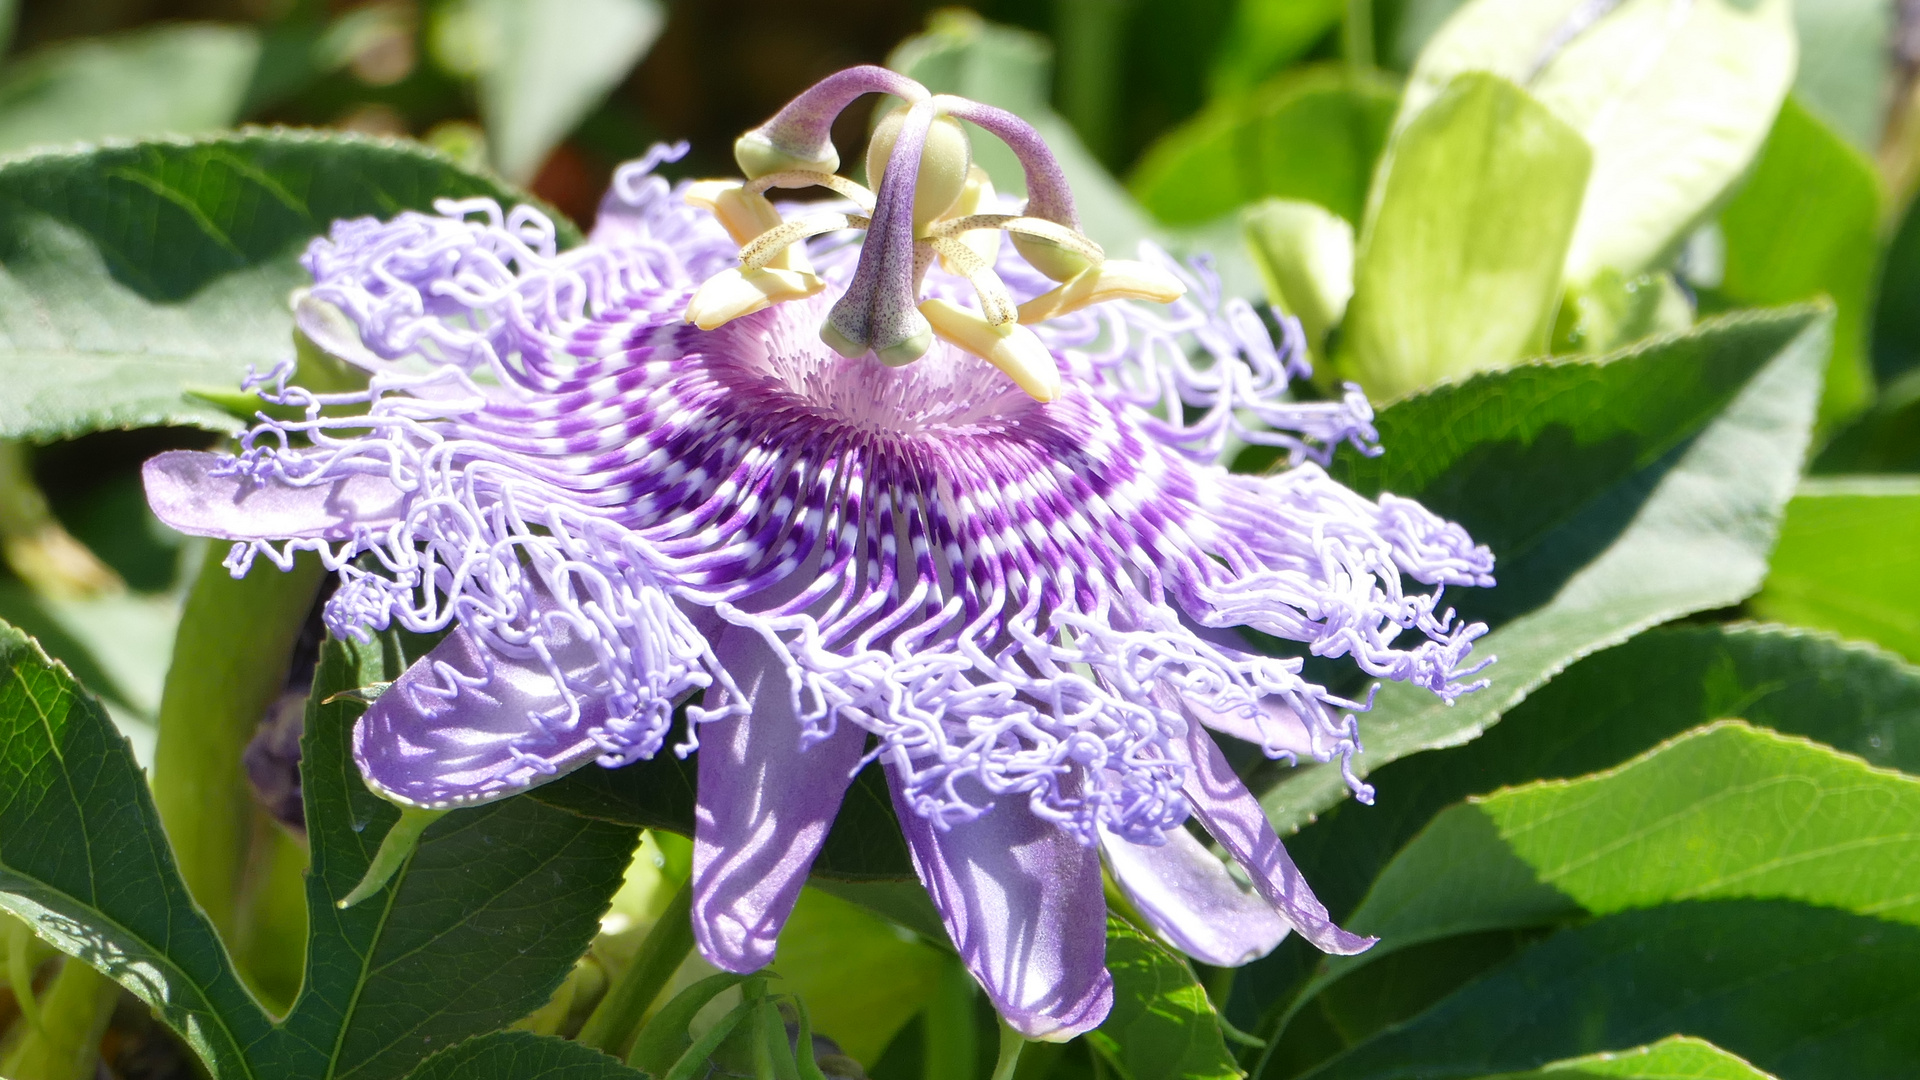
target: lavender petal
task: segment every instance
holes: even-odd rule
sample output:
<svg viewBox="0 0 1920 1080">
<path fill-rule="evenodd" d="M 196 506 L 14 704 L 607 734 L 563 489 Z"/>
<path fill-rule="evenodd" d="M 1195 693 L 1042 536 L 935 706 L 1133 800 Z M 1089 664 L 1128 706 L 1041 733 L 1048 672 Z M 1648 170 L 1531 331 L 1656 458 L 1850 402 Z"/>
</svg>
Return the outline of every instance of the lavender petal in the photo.
<svg viewBox="0 0 1920 1080">
<path fill-rule="evenodd" d="M 1034 815 L 1022 799 L 1003 798 L 978 818 L 940 830 L 909 807 L 896 769 L 887 769 L 896 811 L 917 870 L 966 966 L 985 990 L 1001 1017 L 1026 1038 L 1062 1042 L 1101 1024 L 1112 1006 L 1112 980 L 1104 965 L 1105 909 L 1097 854 L 1064 831 Z"/>
<path fill-rule="evenodd" d="M 1225 865 L 1183 827 L 1166 832 L 1166 844 L 1158 847 L 1132 843 L 1105 833 L 1100 848 L 1120 890 L 1152 928 L 1182 952 L 1204 963 L 1225 967 L 1241 966 L 1269 953 L 1287 934 L 1290 926 L 1264 897 L 1243 887 L 1231 877 Z"/>
<path fill-rule="evenodd" d="M 354 758 L 370 787 L 395 802 L 427 809 L 493 802 L 555 778 L 607 752 L 594 730 L 606 718 L 602 699 L 570 696 L 539 658 L 508 658 L 484 646 L 476 635 L 459 627 L 387 688 L 356 724 L 353 737 Z M 552 643 L 557 660 L 579 650 L 558 639 Z"/>
<path fill-rule="evenodd" d="M 296 538 L 342 540 L 376 529 L 401 517 L 408 497 L 383 474 L 359 473 L 305 486 L 272 475 L 256 479 L 231 471 L 234 459 L 220 454 L 192 451 L 168 451 L 145 462 L 142 473 L 149 504 L 162 521 L 183 533 L 233 540 L 254 540 Z"/>
<path fill-rule="evenodd" d="M 756 632 L 728 627 L 715 651 L 748 700 L 750 714 L 709 721 L 700 726 L 699 773 L 693 860 L 693 926 L 702 955 L 721 969 L 746 974 L 772 961 L 777 937 L 795 904 L 864 751 L 866 732 L 843 720 L 831 736 L 802 749 L 802 728 L 793 711 L 789 681 L 779 660 Z"/>
<path fill-rule="evenodd" d="M 1258 802 L 1234 772 L 1210 737 L 1197 725 L 1190 725 L 1186 745 L 1192 767 L 1184 791 L 1190 808 L 1205 827 L 1248 872 L 1255 886 L 1301 936 L 1322 951 L 1343 956 L 1368 950 L 1377 939 L 1355 935 L 1336 926 L 1286 852 Z"/>
</svg>

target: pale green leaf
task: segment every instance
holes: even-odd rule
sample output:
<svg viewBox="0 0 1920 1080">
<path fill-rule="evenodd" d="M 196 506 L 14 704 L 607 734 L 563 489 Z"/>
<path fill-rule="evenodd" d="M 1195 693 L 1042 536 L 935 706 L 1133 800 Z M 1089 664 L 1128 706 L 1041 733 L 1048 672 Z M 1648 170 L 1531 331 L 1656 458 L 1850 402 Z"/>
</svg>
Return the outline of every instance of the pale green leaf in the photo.
<svg viewBox="0 0 1920 1080">
<path fill-rule="evenodd" d="M 1720 215 L 1725 247 L 1724 277 L 1718 291 L 1726 300 L 1742 306 L 1763 306 L 1829 296 L 1836 304 L 1835 338 L 1821 409 L 1821 422 L 1829 425 L 1865 408 L 1874 390 L 1867 350 L 1867 322 L 1875 276 L 1881 203 L 1880 185 L 1874 163 L 1790 97 L 1783 106 L 1753 172 Z"/>
<path fill-rule="evenodd" d="M 1610 1051 L 1552 1063 L 1527 1073 L 1507 1075 L 1487 1080 L 1582 1080 L 1586 1078 L 1612 1077 L 1627 1080 L 1775 1080 L 1769 1074 L 1703 1040 L 1682 1036 L 1674 1036 L 1650 1045 L 1623 1051 Z"/>
<path fill-rule="evenodd" d="M 1585 0 L 1475 0 L 1460 9 L 1427 43 L 1410 79 L 1397 125 L 1409 125 L 1463 71 L 1489 71 L 1519 82 L 1593 146 L 1593 173 L 1565 266 L 1569 280 L 1582 283 L 1607 267 L 1629 277 L 1653 268 L 1748 166 L 1766 136 L 1795 71 L 1796 46 L 1789 0 L 1628 0 L 1578 33 L 1576 15 L 1594 7 Z"/>
<path fill-rule="evenodd" d="M 1794 6 L 1794 20 L 1800 43 L 1800 56 L 1793 93 L 1857 149 L 1872 154 L 1879 146 L 1890 98 L 1893 54 L 1891 43 L 1896 25 L 1896 0 L 1798 0 Z"/>
<path fill-rule="evenodd" d="M 1354 236 L 1349 223 L 1314 203 L 1292 200 L 1268 199 L 1247 209 L 1242 218 L 1248 244 L 1265 283 L 1268 301 L 1281 311 L 1297 317 L 1311 347 L 1318 353 L 1329 330 L 1341 321 L 1353 291 Z"/>
<path fill-rule="evenodd" d="M 1339 367 L 1376 397 L 1394 397 L 1452 374 L 1497 368 L 1545 351 L 1559 296 L 1559 274 L 1587 183 L 1590 155 L 1582 138 L 1519 88 L 1497 76 L 1463 74 L 1397 134 L 1389 149 L 1356 256 L 1353 300 L 1342 333 Z"/>
<path fill-rule="evenodd" d="M 1806 482 L 1789 505 L 1766 584 L 1751 602 L 1753 612 L 1765 618 L 1828 629 L 1847 637 L 1875 642 L 1920 663 L 1920 477 L 1905 476 L 1826 478 Z"/>
<path fill-rule="evenodd" d="M 1175 226 L 1208 222 L 1260 198 L 1273 197 L 1314 202 L 1356 224 L 1360 221 L 1368 187 L 1399 97 L 1396 85 L 1379 75 L 1358 75 L 1345 65 L 1325 64 L 1288 72 L 1254 90 L 1221 97 L 1151 146 L 1129 178 L 1129 189 L 1158 220 Z"/>
<path fill-rule="evenodd" d="M 50 46 L 8 66 L 0 77 L 0 154 L 33 146 L 174 133 L 199 133 L 226 127 L 238 120 L 261 52 L 258 35 L 249 28 L 208 23 L 155 27 L 108 37 L 81 39 Z"/>
</svg>

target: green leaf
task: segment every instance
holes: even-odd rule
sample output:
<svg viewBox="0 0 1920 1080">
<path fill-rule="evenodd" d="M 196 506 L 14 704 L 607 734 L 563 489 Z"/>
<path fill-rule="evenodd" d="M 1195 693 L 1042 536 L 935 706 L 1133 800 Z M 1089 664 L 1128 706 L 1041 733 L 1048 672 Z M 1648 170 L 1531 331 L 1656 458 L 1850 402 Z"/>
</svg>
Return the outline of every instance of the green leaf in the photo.
<svg viewBox="0 0 1920 1080">
<path fill-rule="evenodd" d="M 1682 736 L 1615 770 L 1574 781 L 1548 780 L 1474 799 L 1444 811 L 1388 864 L 1349 923 L 1350 929 L 1383 938 L 1369 953 L 1328 964 L 1328 980 L 1393 949 L 1453 935 L 1556 923 L 1672 902 L 1721 899 L 1788 899 L 1920 926 L 1920 779 L 1878 769 L 1809 741 L 1726 720 Z"/>
<path fill-rule="evenodd" d="M 488 56 L 478 82 L 480 111 L 486 127 L 492 158 L 503 175 L 522 183 L 530 181 L 553 149 L 626 75 L 657 38 L 667 19 L 663 3 L 653 0 L 474 0 L 472 14 L 485 25 L 473 27 L 489 39 Z"/>
<path fill-rule="evenodd" d="M 1209 81 L 1212 96 L 1220 97 L 1248 90 L 1303 56 L 1338 24 L 1346 5 L 1340 0 L 1239 0 L 1226 36 L 1216 53 Z"/>
<path fill-rule="evenodd" d="M 1679 7 L 1667 0 L 1628 0 L 1556 49 L 1555 34 L 1576 27 L 1576 15 L 1593 7 L 1584 0 L 1475 0 L 1460 9 L 1427 43 L 1409 81 L 1397 126 L 1409 125 L 1460 72 L 1488 71 L 1519 82 L 1593 146 L 1593 173 L 1566 263 L 1568 280 L 1582 284 L 1607 267 L 1629 277 L 1654 268 L 1746 168 L 1762 143 L 1793 77 L 1796 51 L 1789 0 L 1698 0 Z"/>
<path fill-rule="evenodd" d="M 1751 601 L 1751 609 L 1760 617 L 1832 630 L 1847 637 L 1873 641 L 1920 663 L 1920 516 L 1920 477 L 1825 478 L 1806 482 L 1789 505 L 1765 586 Z"/>
<path fill-rule="evenodd" d="M 270 1020 L 243 987 L 212 925 L 187 894 L 142 775 L 129 750 L 96 702 L 22 633 L 0 624 L 0 906 L 27 921 L 41 938 L 107 973 L 150 1006 L 191 1045 L 219 1078 L 247 1075 L 246 1054 L 271 1033 Z"/>
<path fill-rule="evenodd" d="M 1264 197 L 1311 201 L 1357 224 L 1360 220 L 1367 189 L 1398 100 L 1398 88 L 1384 77 L 1357 75 L 1344 65 L 1325 64 L 1283 74 L 1258 89 L 1217 99 L 1198 115 L 1162 137 L 1145 154 L 1129 179 L 1129 189 L 1158 220 L 1173 225 L 1205 223 Z"/>
<path fill-rule="evenodd" d="M 1896 28 L 1894 0 L 1822 0 L 1794 3 L 1794 19 L 1800 50 L 1793 90 L 1795 95 L 1860 151 L 1871 153 L 1878 148 L 1890 99 L 1893 52 L 1890 41 Z"/>
<path fill-rule="evenodd" d="M 1496 368 L 1545 351 L 1559 297 L 1559 275 L 1587 183 L 1591 158 L 1583 139 L 1524 91 L 1497 76 L 1463 74 L 1395 136 L 1383 163 L 1377 200 L 1370 208 L 1356 253 L 1353 301 L 1342 329 L 1339 367 L 1377 397 L 1395 397 L 1454 373 Z"/>
<path fill-rule="evenodd" d="M 1486 672 L 1494 684 L 1449 706 L 1400 683 L 1384 686 L 1360 727 L 1366 747 L 1353 764 L 1361 776 L 1399 757 L 1470 741 L 1571 662 L 1671 618 L 1736 602 L 1760 587 L 1777 522 L 1799 472 L 1818 390 L 1831 315 L 1803 308 L 1708 321 L 1691 332 L 1598 359 L 1553 360 L 1473 377 L 1387 407 L 1378 418 L 1385 456 L 1336 459 L 1336 473 L 1361 492 L 1393 491 L 1461 522 L 1496 553 L 1498 588 L 1457 595 L 1464 616 L 1487 619 L 1495 628 L 1475 649 L 1500 660 Z M 1338 768 L 1312 765 L 1286 771 L 1261 800 L 1284 834 L 1347 796 Z"/>
<path fill-rule="evenodd" d="M 572 1041 L 520 1031 L 502 1031 L 480 1036 L 435 1053 L 407 1076 L 409 1080 L 642 1080 L 646 1074 L 626 1066 L 616 1059 Z"/>
<path fill-rule="evenodd" d="M 1314 203 L 1292 200 L 1268 199 L 1247 209 L 1242 218 L 1248 245 L 1262 274 L 1268 301 L 1282 312 L 1298 317 L 1311 349 L 1317 354 L 1323 349 L 1327 333 L 1342 320 L 1353 290 L 1354 239 L 1349 223 Z"/>
<path fill-rule="evenodd" d="M 414 853 L 386 887 L 356 906 L 342 911 L 335 904 L 359 882 L 399 810 L 367 790 L 348 750 L 351 727 L 366 706 L 349 698 L 321 704 L 338 691 L 393 680 L 405 665 L 392 640 L 378 639 L 367 645 L 330 641 L 324 646 L 310 702 L 302 751 L 302 772 L 312 863 L 308 878 L 309 972 L 300 996 L 273 1044 L 254 1055 L 263 1076 L 324 1076 L 346 1080 L 400 1076 L 434 1051 L 506 1025 L 545 1003 L 591 942 L 639 839 L 632 827 L 581 818 L 522 797 L 450 812 L 427 829 Z"/>
<path fill-rule="evenodd" d="M 1495 627 L 1474 650 L 1501 658 L 1486 674 L 1493 684 L 1450 705 L 1404 683 L 1385 685 L 1359 727 L 1365 746 L 1353 762 L 1360 775 L 1407 755 L 1470 741 L 1571 662 L 1675 617 L 1734 603 L 1760 587 L 1773 537 L 1805 453 L 1832 316 L 1804 308 L 1712 320 L 1691 332 L 1597 359 L 1554 359 L 1449 384 L 1379 411 L 1381 456 L 1336 458 L 1336 475 L 1368 495 L 1388 489 L 1455 520 L 1495 551 L 1498 589 L 1459 594 L 1460 610 Z M 1347 796 L 1339 769 L 1312 765 L 1286 771 L 1260 801 L 1286 833 Z"/>
<path fill-rule="evenodd" d="M 1125 1080 L 1233 1080 L 1243 1075 L 1226 1047 L 1217 1013 L 1187 963 L 1119 916 L 1108 915 L 1107 965 L 1114 978 L 1114 1005 L 1107 1019 L 1086 1037 Z"/>
<path fill-rule="evenodd" d="M 1371 775 L 1382 794 L 1375 807 L 1342 804 L 1288 841 L 1288 849 L 1329 909 L 1342 918 L 1356 907 L 1382 867 L 1442 809 L 1472 795 L 1539 779 L 1570 778 L 1613 767 L 1689 729 L 1713 720 L 1735 716 L 1784 733 L 1815 739 L 1880 766 L 1920 773 L 1920 742 L 1905 733 L 1920 728 L 1920 671 L 1884 652 L 1810 631 L 1764 626 L 1679 625 L 1657 628 L 1578 662 L 1528 697 L 1483 736 L 1463 746 L 1407 757 Z"/>
<path fill-rule="evenodd" d="M 1607 916 L 1550 937 L 1403 1024 L 1395 1026 L 1304 1075 L 1315 1080 L 1461 1080 L 1534 1069 L 1561 1059 L 1643 1044 L 1677 1033 L 1703 1038 L 1781 1077 L 1845 1077 L 1849 1080 L 1905 1080 L 1920 1057 L 1920 1028 L 1910 1021 L 1920 1001 L 1920 929 L 1846 912 L 1775 900 L 1722 900 L 1673 904 Z"/>
<path fill-rule="evenodd" d="M 815 1031 L 832 1037 L 849 1057 L 866 1062 L 876 1061 L 894 1035 L 918 1014 L 934 994 L 942 969 L 956 964 L 943 933 L 929 941 L 900 933 L 893 923 L 861 906 L 815 888 L 805 888 L 780 938 L 777 967 L 783 992 L 793 993 L 807 1004 Z M 975 992 L 969 981 L 969 998 Z"/>
<path fill-rule="evenodd" d="M 186 392 L 194 386 L 236 387 L 251 365 L 265 370 L 290 353 L 291 318 L 285 297 L 306 279 L 296 260 L 309 242 L 338 218 L 428 209 L 440 197 L 486 196 L 512 203 L 526 198 L 415 145 L 333 134 L 271 132 L 50 154 L 0 163 L 0 374 L 10 389 L 0 400 L 0 437 L 49 440 L 107 428 L 178 424 L 231 432 L 238 426 L 230 415 Z M 570 225 L 559 219 L 563 245 L 579 238 Z"/>
<path fill-rule="evenodd" d="M 1719 217 L 1725 241 L 1725 270 L 1720 295 L 1739 306 L 1764 306 L 1828 296 L 1836 303 L 1835 339 L 1819 418 L 1827 425 L 1865 408 L 1873 392 L 1865 325 L 1876 266 L 1881 198 L 1875 164 L 1790 97 L 1785 102 L 1752 174 Z"/>
<path fill-rule="evenodd" d="M 1745 1061 L 1702 1040 L 1683 1036 L 1673 1036 L 1647 1046 L 1623 1051 L 1611 1051 L 1553 1063 L 1523 1074 L 1512 1074 L 1488 1080 L 1577 1080 L 1581 1078 L 1617 1077 L 1632 1080 L 1776 1080 Z"/>
<path fill-rule="evenodd" d="M 259 37 L 252 29 L 229 25 L 188 24 L 154 27 L 108 37 L 83 39 L 52 45 L 8 66 L 0 77 L 0 154 L 32 146 L 177 133 L 198 133 L 226 127 L 238 120 L 260 53 Z"/>
</svg>

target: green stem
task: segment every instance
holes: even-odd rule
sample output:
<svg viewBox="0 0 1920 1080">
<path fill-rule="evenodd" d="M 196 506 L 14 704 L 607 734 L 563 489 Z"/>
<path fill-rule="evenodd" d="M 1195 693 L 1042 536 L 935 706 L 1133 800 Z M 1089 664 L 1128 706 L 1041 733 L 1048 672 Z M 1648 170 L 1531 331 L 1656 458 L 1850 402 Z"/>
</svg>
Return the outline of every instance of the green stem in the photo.
<svg viewBox="0 0 1920 1080">
<path fill-rule="evenodd" d="M 34 968 L 30 952 L 33 939 L 32 931 L 24 922 L 10 917 L 7 921 L 7 973 L 10 987 L 23 1018 L 31 1029 L 42 1028 L 41 1013 L 32 983 Z"/>
<path fill-rule="evenodd" d="M 292 649 L 323 575 L 317 559 L 304 552 L 292 571 L 282 573 L 262 561 L 244 579 L 234 580 L 221 564 L 226 546 L 213 544 L 187 599 L 161 701 L 151 785 L 158 810 L 189 890 L 229 942 L 234 940 L 236 912 L 252 831 L 252 801 L 241 757 L 262 716 L 283 688 Z"/>
<path fill-rule="evenodd" d="M 976 985 L 960 960 L 954 956 L 944 965 L 924 1016 L 925 1033 L 924 1080 L 970 1080 L 975 1076 L 979 1052 L 975 1014 Z"/>
<path fill-rule="evenodd" d="M 692 881 L 681 886 L 642 943 L 631 964 L 590 1014 L 576 1040 L 616 1057 L 623 1057 L 647 1010 L 692 949 L 694 943 L 691 925 Z"/>
<path fill-rule="evenodd" d="M 1373 0 L 1346 0 L 1341 36 L 1342 55 L 1352 69 L 1362 72 L 1371 71 L 1376 65 L 1373 18 Z"/>
<path fill-rule="evenodd" d="M 1114 121 L 1120 88 L 1122 43 L 1129 0 L 1059 0 L 1057 8 L 1058 98 L 1061 111 L 1096 157 L 1111 164 L 1115 140 Z"/>
<path fill-rule="evenodd" d="M 1014 1080 L 1022 1050 L 1026 1043 L 1026 1039 L 1003 1019 L 1000 1022 L 1000 1041 L 998 1059 L 991 1080 Z"/>
<path fill-rule="evenodd" d="M 66 959 L 40 1006 L 40 1023 L 32 1024 L 0 1066 L 0 1074 L 13 1080 L 90 1080 L 95 1074 L 99 1043 L 111 1014 L 118 987 L 94 969 L 76 959 Z"/>
</svg>

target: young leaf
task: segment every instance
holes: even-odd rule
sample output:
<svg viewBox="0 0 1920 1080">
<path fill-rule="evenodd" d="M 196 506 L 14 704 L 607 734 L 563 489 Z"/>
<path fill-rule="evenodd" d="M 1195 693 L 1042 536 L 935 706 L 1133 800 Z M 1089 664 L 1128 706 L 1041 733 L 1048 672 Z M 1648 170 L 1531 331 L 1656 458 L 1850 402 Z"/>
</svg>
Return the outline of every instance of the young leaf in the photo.
<svg viewBox="0 0 1920 1080">
<path fill-rule="evenodd" d="M 9 388 L 0 398 L 0 438 L 56 439 L 100 429 L 169 424 L 235 431 L 234 417 L 188 392 L 194 387 L 234 388 L 251 366 L 266 370 L 290 353 L 287 294 L 306 279 L 296 260 L 308 243 L 336 219 L 428 208 L 440 197 L 488 196 L 510 203 L 527 199 L 418 147 L 345 135 L 277 131 L 46 154 L 0 163 L 0 374 Z M 562 244 L 578 238 L 570 225 L 558 219 Z"/>
<path fill-rule="evenodd" d="M 1221 98 L 1151 146 L 1129 178 L 1128 188 L 1157 219 L 1170 225 L 1201 224 L 1267 196 L 1313 202 L 1355 224 L 1361 220 L 1367 189 L 1398 101 L 1397 87 L 1384 77 L 1354 74 L 1346 65 L 1326 64 L 1286 73 L 1254 91 Z"/>
<path fill-rule="evenodd" d="M 1920 929 L 1847 912 L 1776 900 L 1720 900 L 1673 904 L 1608 916 L 1556 934 L 1474 981 L 1416 1017 L 1381 1032 L 1302 1076 L 1316 1080 L 1398 1080 L 1481 1077 L 1529 1070 L 1567 1058 L 1647 1043 L 1677 1033 L 1700 1037 L 1781 1077 L 1845 1077 L 1849 1080 L 1905 1080 L 1920 1057 L 1920 1028 L 1910 1021 L 1920 998 Z"/>
<path fill-rule="evenodd" d="M 1120 917 L 1108 915 L 1107 965 L 1114 978 L 1114 1004 L 1106 1022 L 1085 1037 L 1126 1080 L 1234 1080 L 1242 1074 L 1225 1044 L 1217 1013 L 1186 962 Z"/>
<path fill-rule="evenodd" d="M 1920 663 L 1920 504 L 1920 477 L 1839 477 L 1807 481 L 1789 504 L 1766 584 L 1750 603 L 1760 617 L 1832 630 L 1847 637 L 1873 641 Z"/>
<path fill-rule="evenodd" d="M 1809 741 L 1765 732 L 1729 719 L 1689 733 L 1618 769 L 1573 781 L 1544 781 L 1472 800 L 1443 812 L 1386 867 L 1348 925 L 1356 931 L 1381 937 L 1368 960 L 1400 947 L 1451 935 L 1546 924 L 1671 902 L 1716 899 L 1788 899 L 1920 926 L 1920 779 L 1878 769 Z M 1326 978 L 1336 978 L 1365 959 L 1336 959 Z"/>
<path fill-rule="evenodd" d="M 41 938 L 103 971 L 147 1003 L 192 1046 L 218 1078 L 250 1076 L 248 1052 L 271 1034 L 270 1020 L 244 989 L 212 925 L 187 894 L 140 769 L 96 701 L 84 692 L 25 635 L 0 623 L 0 906 L 28 921 Z"/>
<path fill-rule="evenodd" d="M 1749 1063 L 1703 1040 L 1682 1036 L 1673 1036 L 1652 1044 L 1625 1051 L 1613 1051 L 1555 1062 L 1523 1074 L 1511 1074 L 1487 1080 L 1579 1080 L 1608 1077 L 1630 1080 L 1776 1080 Z"/>
<path fill-rule="evenodd" d="M 1724 277 L 1719 296 L 1740 306 L 1762 306 L 1829 296 L 1836 304 L 1835 340 L 1819 419 L 1827 425 L 1863 409 L 1874 391 L 1866 343 L 1866 320 L 1876 266 L 1881 197 L 1875 165 L 1789 96 L 1783 106 L 1753 172 L 1719 217 L 1725 243 Z"/>
<path fill-rule="evenodd" d="M 1398 134 L 1390 145 L 1357 250 L 1352 303 L 1343 330 L 1339 367 L 1377 397 L 1396 397 L 1451 374 L 1506 366 L 1523 357 L 1544 353 L 1559 297 L 1559 268 L 1566 256 L 1592 159 L 1583 139 L 1520 88 L 1498 77 L 1472 73 L 1458 77 Z"/>
<path fill-rule="evenodd" d="M 1337 472 L 1363 492 L 1393 491 L 1461 522 L 1496 553 L 1498 588 L 1458 600 L 1467 616 L 1485 618 L 1496 628 L 1475 650 L 1500 659 L 1488 672 L 1495 685 L 1449 706 L 1400 683 L 1384 686 L 1360 726 L 1366 747 L 1353 764 L 1362 775 L 1405 755 L 1469 741 L 1570 662 L 1678 615 L 1732 604 L 1759 588 L 1777 521 L 1798 475 L 1819 390 L 1831 315 L 1803 308 L 1711 321 L 1688 333 L 1603 358 L 1544 362 L 1466 380 L 1390 406 L 1377 418 L 1387 454 L 1374 459 L 1339 458 Z M 1294 829 L 1346 796 L 1346 787 L 1336 768 L 1312 765 L 1283 772 L 1261 800 L 1282 831 Z"/>
<path fill-rule="evenodd" d="M 646 1074 L 630 1068 L 611 1057 L 575 1042 L 521 1031 L 500 1031 L 470 1039 L 436 1053 L 407 1075 L 409 1080 L 643 1080 Z"/>
<path fill-rule="evenodd" d="M 366 706 L 347 697 L 324 703 L 337 692 L 397 677 L 403 662 L 392 642 L 378 639 L 367 645 L 330 641 L 324 646 L 308 713 L 301 768 L 313 865 L 308 877 L 309 967 L 306 984 L 274 1043 L 255 1056 L 264 1075 L 368 1080 L 401 1075 L 434 1051 L 508 1024 L 546 1002 L 590 943 L 637 842 L 637 829 L 574 816 L 522 797 L 450 813 L 428 828 L 410 859 L 384 888 L 349 910 L 335 906 L 359 882 L 399 811 L 367 790 L 347 749 L 352 725 Z"/>
<path fill-rule="evenodd" d="M 475 33 L 485 37 L 487 54 L 478 83 L 480 112 L 486 124 L 492 157 L 502 174 L 518 182 L 530 182 L 550 152 L 624 77 L 657 38 L 667 18 L 660 0 L 570 0 L 560 3 L 529 0 L 476 0 L 469 6 Z"/>
<path fill-rule="evenodd" d="M 229 126 L 238 119 L 260 55 L 259 37 L 252 29 L 233 25 L 186 24 L 158 26 L 107 37 L 77 39 L 47 47 L 9 65 L 0 77 L 0 154 L 32 147 L 104 139 L 205 132 Z"/>
<path fill-rule="evenodd" d="M 1629 0 L 1585 26 L 1582 20 L 1599 10 L 1586 0 L 1475 0 L 1460 9 L 1428 43 L 1409 81 L 1397 126 L 1406 127 L 1463 71 L 1489 71 L 1517 81 L 1587 140 L 1593 148 L 1593 175 L 1566 262 L 1568 280 L 1581 284 L 1608 267 L 1628 277 L 1654 268 L 1656 263 L 1747 167 L 1768 131 L 1793 76 L 1796 51 L 1789 0 L 1695 0 L 1680 7 L 1667 0 Z"/>
<path fill-rule="evenodd" d="M 1800 48 L 1792 91 L 1807 107 L 1862 152 L 1874 153 L 1884 133 L 1886 113 L 1892 97 L 1889 81 L 1894 53 L 1890 40 L 1896 32 L 1896 4 L 1889 0 L 1824 0 L 1818 3 L 1794 3 L 1794 20 Z"/>
</svg>

